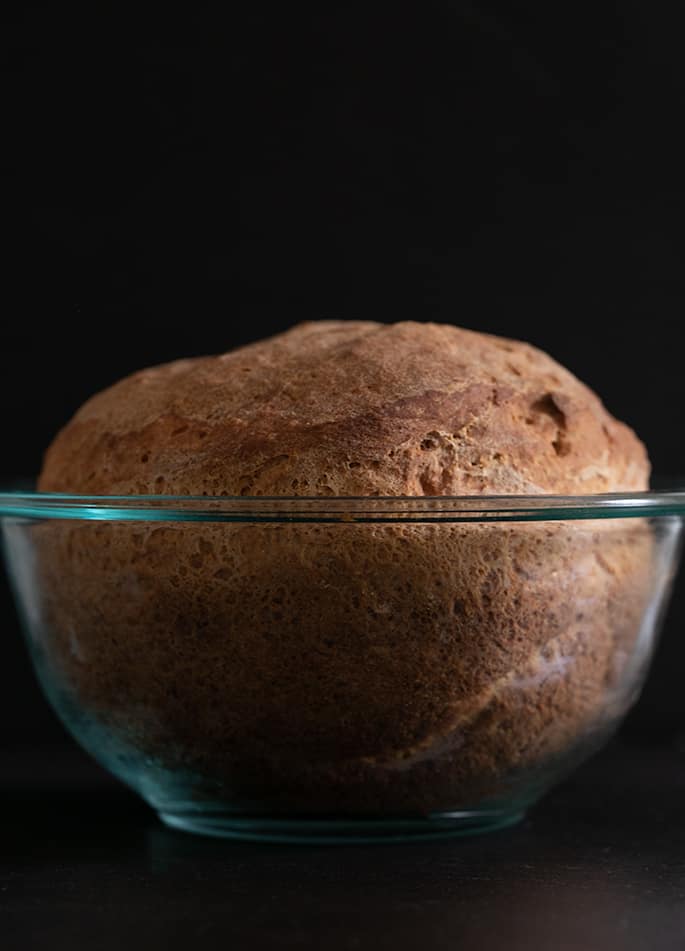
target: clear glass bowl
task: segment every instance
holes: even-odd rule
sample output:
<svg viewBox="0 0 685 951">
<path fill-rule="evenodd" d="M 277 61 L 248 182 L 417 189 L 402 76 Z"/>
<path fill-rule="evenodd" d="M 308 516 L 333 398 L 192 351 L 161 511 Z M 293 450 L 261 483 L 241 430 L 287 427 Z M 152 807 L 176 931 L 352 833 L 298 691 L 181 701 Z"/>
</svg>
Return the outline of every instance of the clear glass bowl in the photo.
<svg viewBox="0 0 685 951">
<path fill-rule="evenodd" d="M 581 497 L 364 498 L 288 498 L 93 497 L 8 493 L 0 496 L 0 513 L 8 565 L 37 675 L 52 705 L 73 735 L 102 764 L 137 791 L 172 827 L 213 835 L 274 841 L 400 839 L 482 831 L 512 824 L 552 785 L 606 740 L 639 694 L 678 559 L 685 492 Z"/>
</svg>

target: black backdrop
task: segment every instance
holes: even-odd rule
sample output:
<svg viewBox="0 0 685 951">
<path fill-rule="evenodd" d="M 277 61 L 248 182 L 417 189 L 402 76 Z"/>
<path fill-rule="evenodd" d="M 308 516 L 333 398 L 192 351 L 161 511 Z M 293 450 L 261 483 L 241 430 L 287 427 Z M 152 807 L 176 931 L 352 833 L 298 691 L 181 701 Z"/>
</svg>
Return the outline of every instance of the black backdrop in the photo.
<svg viewBox="0 0 685 951">
<path fill-rule="evenodd" d="M 685 75 L 675 4 L 500 2 L 425 0 L 419 3 L 248 4 L 186 9 L 182 16 L 104 2 L 79 10 L 25 4 L 3 17 L 0 43 L 9 68 L 2 125 L 6 239 L 0 393 L 3 426 L 1 483 L 36 475 L 43 447 L 87 395 L 136 368 L 181 356 L 222 351 L 304 320 L 320 317 L 437 320 L 527 339 L 548 350 L 601 393 L 612 412 L 632 423 L 649 446 L 656 476 L 676 481 L 685 471 L 685 446 L 679 416 L 685 393 L 680 342 L 685 273 L 682 267 L 685 151 L 680 143 Z M 8 593 L 2 588 L 0 656 L 0 738 L 8 744 L 63 742 L 64 737 L 33 684 Z M 641 736 L 665 737 L 685 721 L 680 687 L 685 584 L 680 583 L 650 683 L 628 727 Z"/>
</svg>

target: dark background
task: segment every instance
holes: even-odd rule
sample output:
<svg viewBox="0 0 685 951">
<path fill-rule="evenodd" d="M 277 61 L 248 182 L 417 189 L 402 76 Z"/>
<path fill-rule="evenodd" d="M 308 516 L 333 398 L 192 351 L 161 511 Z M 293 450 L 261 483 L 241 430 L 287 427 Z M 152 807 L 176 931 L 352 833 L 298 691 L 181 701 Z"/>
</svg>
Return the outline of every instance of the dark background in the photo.
<svg viewBox="0 0 685 951">
<path fill-rule="evenodd" d="M 314 317 L 435 320 L 527 339 L 553 354 L 601 393 L 610 410 L 633 425 L 648 445 L 657 477 L 676 482 L 685 469 L 680 413 L 685 393 L 680 342 L 685 280 L 683 265 L 684 151 L 681 142 L 685 66 L 675 4 L 424 2 L 417 4 L 253 4 L 184 10 L 183 17 L 104 2 L 80 10 L 22 5 L 3 17 L 0 43 L 8 67 L 2 123 L 5 238 L 0 396 L 3 429 L 0 483 L 36 475 L 44 446 L 86 396 L 136 368 L 178 357 L 220 351 Z M 66 739 L 34 685 L 5 586 L 0 605 L 0 740 L 7 745 L 64 743 Z M 669 736 L 683 725 L 681 625 L 685 617 L 685 584 L 680 583 L 651 680 L 626 729 L 649 740 Z"/>
</svg>

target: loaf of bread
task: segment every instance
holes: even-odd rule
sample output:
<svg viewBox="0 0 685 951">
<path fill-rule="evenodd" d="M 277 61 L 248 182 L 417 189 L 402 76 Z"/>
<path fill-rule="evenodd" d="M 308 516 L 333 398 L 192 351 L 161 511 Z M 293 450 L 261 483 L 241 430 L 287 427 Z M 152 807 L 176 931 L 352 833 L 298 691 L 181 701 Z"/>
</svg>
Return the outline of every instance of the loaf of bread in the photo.
<svg viewBox="0 0 685 951">
<path fill-rule="evenodd" d="M 35 532 L 47 638 L 42 649 L 64 692 L 126 750 L 138 750 L 161 769 L 193 777 L 193 796 L 223 798 L 252 811 L 423 814 L 516 796 L 611 725 L 631 701 L 643 656 L 636 649 L 655 571 L 652 531 L 642 520 L 474 524 L 48 522 Z M 302 325 L 278 337 L 217 357 L 181 361 L 135 374 L 89 400 L 49 447 L 40 481 L 41 490 L 91 494 L 163 493 L 188 495 L 359 496 L 593 493 L 647 488 L 649 466 L 644 448 L 632 431 L 609 415 L 595 395 L 549 357 L 527 345 L 438 324 L 323 322 Z"/>
</svg>

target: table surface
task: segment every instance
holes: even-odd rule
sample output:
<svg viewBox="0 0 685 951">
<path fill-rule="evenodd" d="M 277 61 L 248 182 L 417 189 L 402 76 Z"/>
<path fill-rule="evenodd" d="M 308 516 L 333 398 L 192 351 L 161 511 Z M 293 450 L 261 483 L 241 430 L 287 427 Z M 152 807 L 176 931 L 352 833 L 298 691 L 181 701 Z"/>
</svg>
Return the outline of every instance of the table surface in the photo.
<svg viewBox="0 0 685 951">
<path fill-rule="evenodd" d="M 0 930 L 2 950 L 121 949 L 279 948 L 350 949 L 408 949 L 577 951 L 685 949 L 685 752 L 675 744 L 660 749 L 632 747 L 617 741 L 546 798 L 520 827 L 482 837 L 419 844 L 356 846 L 276 846 L 211 840 L 166 829 L 134 795 L 113 781 L 77 750 L 4 752 L 0 778 Z"/>
</svg>

